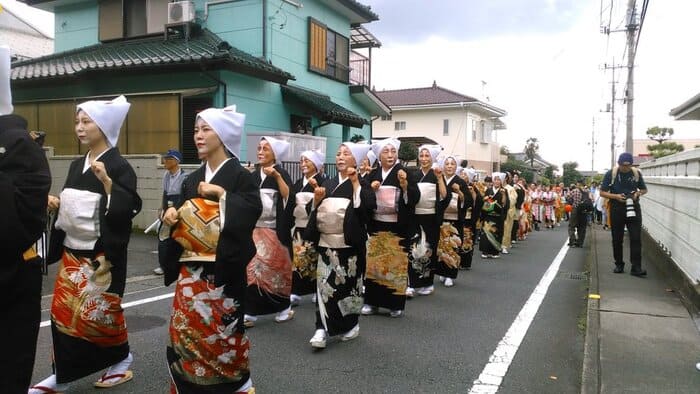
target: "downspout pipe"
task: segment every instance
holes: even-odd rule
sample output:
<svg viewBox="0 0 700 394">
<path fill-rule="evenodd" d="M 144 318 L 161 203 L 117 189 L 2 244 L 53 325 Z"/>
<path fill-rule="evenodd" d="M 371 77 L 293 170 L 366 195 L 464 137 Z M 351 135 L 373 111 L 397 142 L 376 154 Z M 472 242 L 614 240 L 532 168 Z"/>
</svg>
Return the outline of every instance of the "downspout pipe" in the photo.
<svg viewBox="0 0 700 394">
<path fill-rule="evenodd" d="M 263 60 L 268 60 L 267 53 L 267 7 L 268 3 L 267 0 L 262 0 L 262 56 Z"/>
<path fill-rule="evenodd" d="M 218 83 L 219 87 L 222 87 L 223 97 L 223 107 L 227 107 L 227 87 L 226 83 L 222 81 L 222 80 L 205 70 L 203 70 L 204 75 L 205 75 L 214 81 Z"/>
</svg>

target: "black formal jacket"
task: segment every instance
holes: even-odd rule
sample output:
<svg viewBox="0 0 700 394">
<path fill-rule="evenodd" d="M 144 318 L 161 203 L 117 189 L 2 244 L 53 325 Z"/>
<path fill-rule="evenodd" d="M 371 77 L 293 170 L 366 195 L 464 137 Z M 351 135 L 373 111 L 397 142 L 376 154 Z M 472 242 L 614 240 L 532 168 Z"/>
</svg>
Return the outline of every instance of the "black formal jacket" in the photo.
<svg viewBox="0 0 700 394">
<path fill-rule="evenodd" d="M 0 287 L 11 282 L 20 264 L 25 264 L 22 254 L 39 239 L 46 226 L 46 211 L 48 195 L 51 184 L 51 177 L 47 160 L 43 150 L 29 137 L 26 120 L 16 115 L 0 115 L 0 217 L 3 223 L 0 227 L 0 256 L 3 256 L 0 262 Z"/>
</svg>

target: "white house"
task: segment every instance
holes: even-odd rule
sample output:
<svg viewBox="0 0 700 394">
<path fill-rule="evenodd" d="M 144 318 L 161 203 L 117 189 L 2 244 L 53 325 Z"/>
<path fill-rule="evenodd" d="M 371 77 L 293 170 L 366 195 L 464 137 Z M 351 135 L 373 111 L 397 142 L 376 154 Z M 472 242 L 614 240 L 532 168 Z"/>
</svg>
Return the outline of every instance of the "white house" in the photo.
<svg viewBox="0 0 700 394">
<path fill-rule="evenodd" d="M 0 0 L 0 44 L 10 46 L 13 60 L 24 60 L 52 54 L 54 50 L 54 43 L 53 28 L 54 24 L 53 14 L 30 7 L 12 0 Z"/>
<path fill-rule="evenodd" d="M 500 118 L 507 115 L 506 111 L 488 103 L 441 87 L 434 82 L 431 87 L 394 90 L 375 91 L 376 95 L 392 110 L 391 116 L 384 116 L 373 121 L 373 138 L 395 136 L 404 141 L 409 141 L 417 145 L 424 143 L 436 143 L 441 145 L 448 154 L 455 155 L 459 160 L 467 158 L 469 166 L 487 173 L 500 169 L 499 145 L 497 141 L 497 130 L 505 129 L 505 125 Z"/>
</svg>

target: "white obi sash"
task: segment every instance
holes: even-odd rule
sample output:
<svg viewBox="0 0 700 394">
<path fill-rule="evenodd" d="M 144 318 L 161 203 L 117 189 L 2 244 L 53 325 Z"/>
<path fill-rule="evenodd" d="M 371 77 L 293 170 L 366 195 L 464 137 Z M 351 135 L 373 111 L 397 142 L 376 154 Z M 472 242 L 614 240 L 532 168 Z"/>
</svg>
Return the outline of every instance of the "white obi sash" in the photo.
<svg viewBox="0 0 700 394">
<path fill-rule="evenodd" d="M 457 221 L 458 219 L 458 208 L 459 210 L 458 203 L 459 195 L 456 193 L 452 193 L 450 202 L 446 209 L 444 213 L 444 220 Z"/>
<path fill-rule="evenodd" d="M 345 248 L 349 247 L 345 242 L 343 224 L 347 208 L 351 202 L 350 198 L 330 197 L 323 200 L 317 209 L 317 225 L 320 235 L 319 246 L 333 248 Z"/>
<path fill-rule="evenodd" d="M 102 195 L 98 193 L 70 188 L 66 188 L 60 194 L 60 206 L 57 219 L 55 225 L 56 228 L 63 230 L 66 234 L 63 245 L 66 247 L 77 250 L 92 250 L 100 235 L 99 212 L 100 203 Z"/>
<path fill-rule="evenodd" d="M 386 186 L 382 185 L 376 192 L 376 198 L 377 208 L 373 216 L 375 220 L 385 222 L 391 222 L 393 223 L 398 222 L 398 200 L 400 195 L 398 187 L 392 186 Z"/>
<path fill-rule="evenodd" d="M 260 194 L 262 205 L 262 212 L 256 224 L 256 227 L 263 228 L 276 228 L 276 207 L 278 190 L 267 188 L 260 188 Z"/>
<path fill-rule="evenodd" d="M 420 198 L 415 208 L 415 214 L 420 215 L 431 214 L 435 214 L 436 196 L 436 184 L 428 182 L 418 182 L 417 185 L 420 191 Z"/>
<path fill-rule="evenodd" d="M 296 205 L 294 209 L 293 214 L 295 218 L 295 224 L 297 228 L 304 228 L 307 226 L 309 217 L 306 210 L 306 205 L 314 198 L 314 193 L 310 192 L 300 192 L 296 194 L 295 202 L 296 200 Z"/>
</svg>

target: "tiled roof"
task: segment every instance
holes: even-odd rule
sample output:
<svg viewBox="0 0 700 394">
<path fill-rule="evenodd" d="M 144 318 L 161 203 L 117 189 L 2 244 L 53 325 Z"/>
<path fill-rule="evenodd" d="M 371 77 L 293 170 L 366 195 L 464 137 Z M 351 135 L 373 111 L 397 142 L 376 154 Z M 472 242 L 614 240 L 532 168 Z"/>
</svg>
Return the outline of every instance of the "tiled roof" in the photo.
<svg viewBox="0 0 700 394">
<path fill-rule="evenodd" d="M 12 79 L 15 83 L 23 81 L 38 80 L 76 76 L 91 71 L 113 71 L 167 67 L 198 67 L 204 64 L 275 82 L 282 83 L 295 78 L 291 74 L 247 53 L 235 48 L 207 29 L 203 29 L 194 32 L 188 40 L 181 36 L 172 36 L 165 41 L 162 36 L 125 41 L 120 41 L 98 44 L 12 64 Z"/>
<path fill-rule="evenodd" d="M 346 7 L 351 9 L 364 17 L 370 21 L 374 21 L 379 20 L 378 15 L 372 11 L 370 7 L 359 2 L 355 0 L 338 0 L 338 2 L 342 4 Z"/>
<path fill-rule="evenodd" d="M 385 103 L 391 107 L 402 106 L 419 105 L 443 104 L 465 102 L 474 102 L 479 101 L 472 97 L 461 94 L 438 86 L 434 83 L 432 87 L 394 90 L 375 91 L 375 94 Z"/>
<path fill-rule="evenodd" d="M 345 125 L 353 127 L 362 127 L 369 122 L 355 113 L 331 101 L 329 96 L 301 88 L 287 85 L 281 86 L 284 99 L 295 101 L 303 106 L 307 107 L 313 112 L 317 114 L 321 120 Z"/>
</svg>

